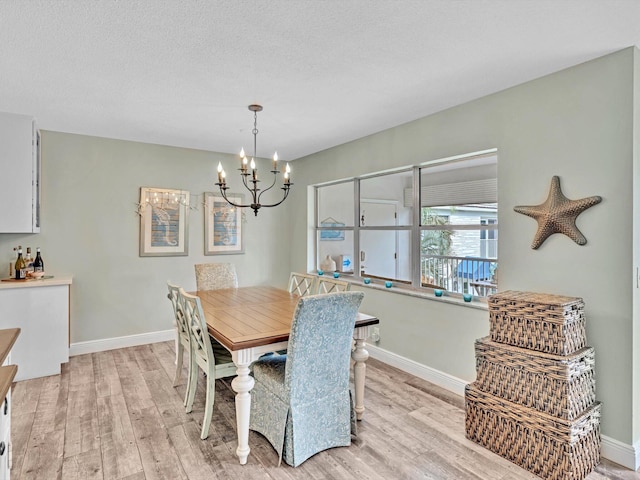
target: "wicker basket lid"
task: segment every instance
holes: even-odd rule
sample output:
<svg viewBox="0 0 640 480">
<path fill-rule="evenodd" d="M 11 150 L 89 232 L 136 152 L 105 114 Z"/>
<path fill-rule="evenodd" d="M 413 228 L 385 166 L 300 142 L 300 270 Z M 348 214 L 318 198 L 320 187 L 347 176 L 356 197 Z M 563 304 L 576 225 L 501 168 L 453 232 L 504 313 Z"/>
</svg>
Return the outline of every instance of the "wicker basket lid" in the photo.
<svg viewBox="0 0 640 480">
<path fill-rule="evenodd" d="M 585 304 L 582 298 L 543 293 L 510 290 L 494 294 L 488 297 L 488 303 L 516 302 L 525 303 L 538 304 L 561 307 L 581 306 Z"/>
</svg>

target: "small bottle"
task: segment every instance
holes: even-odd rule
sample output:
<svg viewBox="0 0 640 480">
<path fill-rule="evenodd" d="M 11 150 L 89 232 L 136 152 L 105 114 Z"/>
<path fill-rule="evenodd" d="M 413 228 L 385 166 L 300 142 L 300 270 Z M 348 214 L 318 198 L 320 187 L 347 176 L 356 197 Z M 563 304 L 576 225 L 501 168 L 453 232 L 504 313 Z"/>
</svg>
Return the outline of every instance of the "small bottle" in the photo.
<svg viewBox="0 0 640 480">
<path fill-rule="evenodd" d="M 18 256 L 15 265 L 15 279 L 20 280 L 26 278 L 26 266 L 24 260 L 22 256 L 22 250 L 20 246 L 18 249 Z"/>
<path fill-rule="evenodd" d="M 41 256 L 40 249 L 39 246 L 36 250 L 36 256 L 33 262 L 33 271 L 36 272 L 44 272 L 44 263 L 42 258 Z"/>
<path fill-rule="evenodd" d="M 14 265 L 15 267 L 15 261 L 17 257 L 17 247 L 14 247 L 11 256 L 9 263 L 9 278 L 14 278 L 15 274 Z"/>
<path fill-rule="evenodd" d="M 24 259 L 27 271 L 33 271 L 33 261 L 34 261 L 31 254 L 31 248 L 27 247 L 26 251 L 26 255 Z"/>
</svg>

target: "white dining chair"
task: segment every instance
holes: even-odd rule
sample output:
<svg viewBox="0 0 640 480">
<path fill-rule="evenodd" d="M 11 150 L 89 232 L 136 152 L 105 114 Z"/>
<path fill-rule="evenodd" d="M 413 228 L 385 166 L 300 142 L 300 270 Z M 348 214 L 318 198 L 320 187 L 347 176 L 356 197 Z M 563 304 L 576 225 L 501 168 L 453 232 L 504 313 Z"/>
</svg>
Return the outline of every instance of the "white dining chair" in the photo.
<svg viewBox="0 0 640 480">
<path fill-rule="evenodd" d="M 191 348 L 189 330 L 183 306 L 180 302 L 179 292 L 180 287 L 167 282 L 168 290 L 168 297 L 172 305 L 174 313 L 174 323 L 176 330 L 176 369 L 174 377 L 173 386 L 177 386 L 182 372 L 184 352 L 186 351 L 189 356 L 188 365 L 190 369 L 191 361 Z M 190 388 L 189 384 L 190 376 L 188 373 L 187 380 L 187 386 L 185 396 L 184 403 L 186 406 L 187 396 Z"/>
<path fill-rule="evenodd" d="M 197 371 L 199 367 L 206 375 L 206 389 L 205 411 L 201 433 L 201 439 L 206 439 L 209 434 L 215 395 L 215 379 L 236 375 L 236 371 L 230 352 L 225 349 L 214 351 L 214 346 L 219 343 L 212 344 L 205 318 L 199 297 L 188 294 L 181 288 L 179 294 L 179 299 L 182 303 L 189 328 L 191 348 L 189 389 L 187 394 L 186 409 L 188 414 L 192 411 L 198 380 Z"/>
<path fill-rule="evenodd" d="M 315 282 L 317 277 L 313 275 L 293 272 L 290 275 L 288 289 L 290 293 L 294 293 L 300 296 L 310 295 L 314 293 Z"/>
<path fill-rule="evenodd" d="M 316 285 L 316 289 L 315 293 L 318 294 L 333 293 L 349 291 L 351 287 L 351 283 L 345 281 L 332 278 L 324 277 L 318 277 Z"/>
</svg>

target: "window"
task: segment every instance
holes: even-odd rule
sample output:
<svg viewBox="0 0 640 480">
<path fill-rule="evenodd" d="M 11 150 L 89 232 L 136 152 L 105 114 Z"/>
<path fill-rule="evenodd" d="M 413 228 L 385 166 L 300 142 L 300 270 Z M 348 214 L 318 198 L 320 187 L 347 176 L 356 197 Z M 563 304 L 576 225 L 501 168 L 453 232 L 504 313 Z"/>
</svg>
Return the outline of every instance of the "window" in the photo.
<svg viewBox="0 0 640 480">
<path fill-rule="evenodd" d="M 498 264 L 497 246 L 498 233 L 497 174 L 497 155 L 492 154 L 438 162 L 316 187 L 316 265 L 329 255 L 335 260 L 339 271 L 357 276 L 385 279 L 419 288 L 439 288 L 458 293 L 472 293 L 481 297 L 495 292 L 497 286 L 493 277 Z"/>
</svg>

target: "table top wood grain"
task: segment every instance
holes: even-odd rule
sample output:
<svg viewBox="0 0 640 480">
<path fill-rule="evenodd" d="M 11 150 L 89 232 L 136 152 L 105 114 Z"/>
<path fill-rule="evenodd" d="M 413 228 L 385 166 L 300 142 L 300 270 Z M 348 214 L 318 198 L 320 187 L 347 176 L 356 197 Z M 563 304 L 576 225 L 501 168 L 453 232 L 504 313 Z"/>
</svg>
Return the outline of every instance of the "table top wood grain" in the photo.
<svg viewBox="0 0 640 480">
<path fill-rule="evenodd" d="M 200 291 L 195 292 L 201 302 L 210 334 L 231 351 L 271 344 L 288 340 L 293 314 L 300 297 L 285 290 L 266 286 Z M 378 319 L 367 314 L 359 313 L 356 322 L 356 327 L 363 327 L 380 323 Z"/>
</svg>

